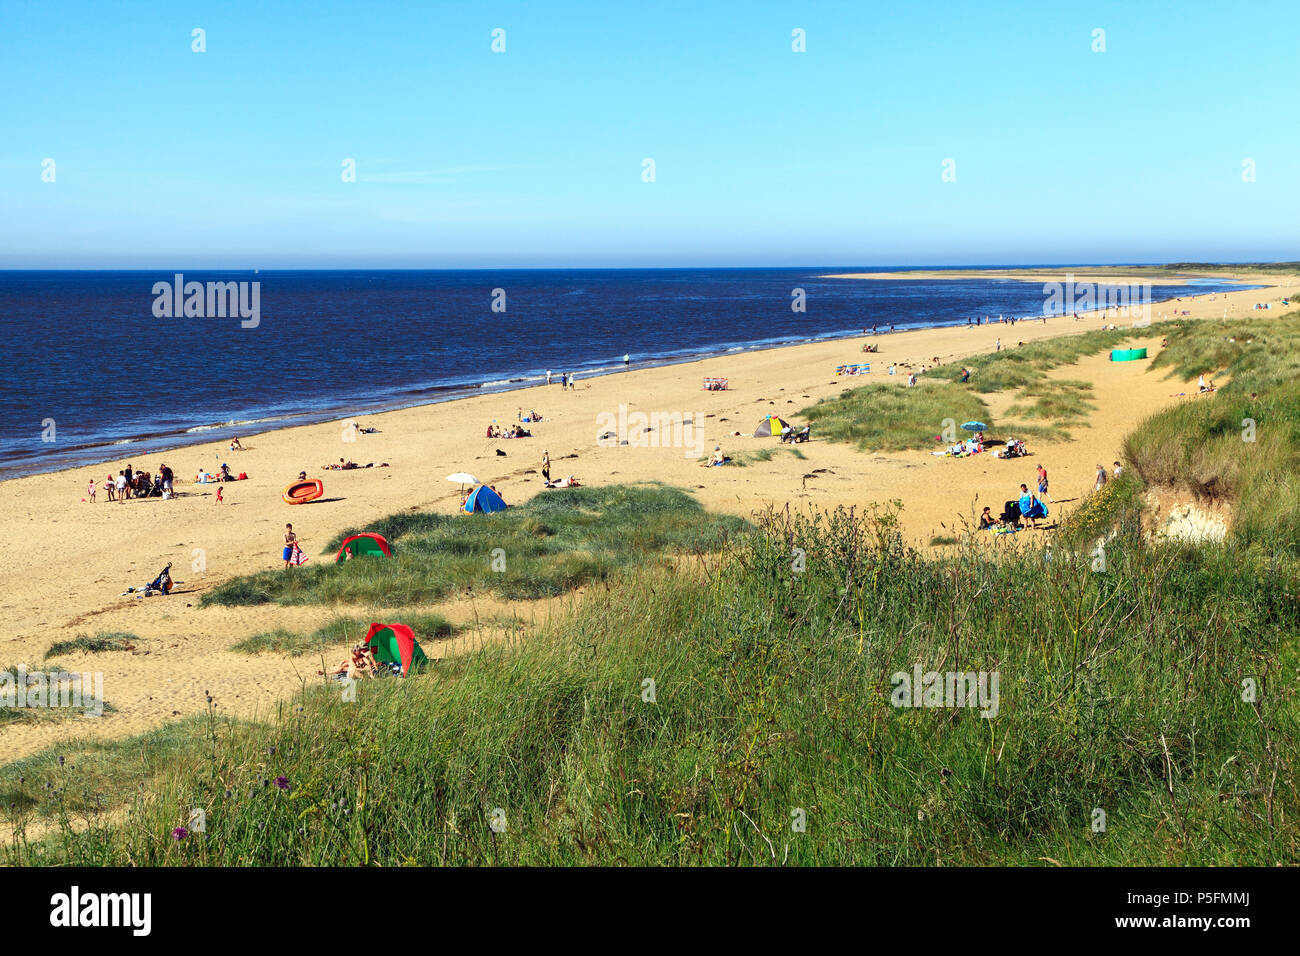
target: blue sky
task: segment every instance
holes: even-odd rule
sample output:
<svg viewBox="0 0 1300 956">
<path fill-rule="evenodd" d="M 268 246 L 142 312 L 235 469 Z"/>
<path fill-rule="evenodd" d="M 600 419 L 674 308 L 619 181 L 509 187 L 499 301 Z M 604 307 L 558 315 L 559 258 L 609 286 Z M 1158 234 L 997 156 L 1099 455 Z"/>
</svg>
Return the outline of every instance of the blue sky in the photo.
<svg viewBox="0 0 1300 956">
<path fill-rule="evenodd" d="M 634 3 L 48 2 L 0 1 L 0 268 L 411 267 L 905 264 L 1294 259 L 1300 206 L 1300 3 L 1149 3 Z M 206 53 L 191 51 L 193 28 L 206 30 Z M 793 29 L 805 30 L 807 52 L 791 52 Z M 491 52 L 494 28 L 505 29 L 506 52 Z M 356 160 L 357 182 L 340 179 L 345 158 Z M 656 181 L 642 182 L 643 159 L 654 158 Z M 955 160 L 956 181 L 943 182 L 943 160 Z M 1105 29 L 1105 53 L 1092 52 L 1096 28 Z M 46 158 L 55 160 L 55 182 L 40 178 Z M 1241 179 L 1245 159 L 1255 161 L 1255 182 Z"/>
</svg>

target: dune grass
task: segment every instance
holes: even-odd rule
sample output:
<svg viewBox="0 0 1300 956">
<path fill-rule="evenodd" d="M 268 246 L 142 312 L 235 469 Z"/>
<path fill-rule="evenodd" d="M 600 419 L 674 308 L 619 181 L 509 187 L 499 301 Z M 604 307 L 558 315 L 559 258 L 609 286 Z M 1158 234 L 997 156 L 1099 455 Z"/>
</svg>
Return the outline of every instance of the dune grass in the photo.
<svg viewBox="0 0 1300 956">
<path fill-rule="evenodd" d="M 364 636 L 372 622 L 378 619 L 374 616 L 340 616 L 308 633 L 297 632 L 282 628 L 260 633 L 232 645 L 230 650 L 244 654 L 282 653 L 292 657 L 324 652 L 343 644 L 355 644 Z M 443 615 L 427 613 L 403 613 L 400 622 L 410 626 L 420 641 L 431 641 L 451 637 L 455 630 Z"/>
<path fill-rule="evenodd" d="M 56 656 L 74 653 L 97 653 L 128 650 L 140 640 L 137 635 L 127 632 L 101 632 L 95 635 L 79 634 L 73 639 L 53 643 L 45 653 L 44 658 L 47 660 Z"/>
<path fill-rule="evenodd" d="M 1243 569 L 1231 548 L 1178 549 L 1124 534 L 1110 541 L 1106 573 L 1092 572 L 1086 556 L 1018 549 L 992 560 L 967 541 L 931 560 L 903 546 L 892 515 L 773 515 L 694 572 L 661 566 L 620 575 L 527 642 L 444 661 L 436 671 L 412 678 L 362 682 L 352 703 L 333 689 L 310 690 L 272 721 L 250 727 L 212 720 L 173 729 L 175 747 L 115 747 L 116 769 L 52 768 L 49 753 L 0 773 L 1 801 L 61 821 L 67 794 L 107 792 L 126 809 L 112 825 L 15 842 L 0 850 L 0 862 L 15 864 L 270 865 L 602 864 L 895 865 L 1035 864 L 1045 856 L 1066 865 L 1295 863 L 1300 857 L 1300 800 L 1296 786 L 1296 582 L 1266 562 Z M 914 667 L 999 674 L 996 716 L 984 719 L 976 708 L 891 706 L 895 675 Z M 196 807 L 206 811 L 206 833 L 172 836 Z M 147 780 L 149 797 L 126 795 L 125 778 Z M 1265 690 L 1251 703 L 1241 697 L 1247 677 Z M 793 570 L 795 547 L 805 554 L 804 570 Z M 1030 582 L 1037 598 L 1013 601 Z"/>
<path fill-rule="evenodd" d="M 950 383 L 926 383 L 913 388 L 874 384 L 844 391 L 836 398 L 822 400 L 800 413 L 812 423 L 814 438 L 851 443 L 863 451 L 894 451 L 934 447 L 948 419 L 957 424 L 971 420 L 980 420 L 991 425 L 988 406 L 968 389 Z"/>
<path fill-rule="evenodd" d="M 299 568 L 269 571 L 234 579 L 205 594 L 201 605 L 312 604 L 343 604 L 393 607 L 431 603 L 474 589 L 514 600 L 556 596 L 608 576 L 619 567 L 648 564 L 673 553 L 707 551 L 747 525 L 741 518 L 707 513 L 689 494 L 676 489 L 647 485 L 545 491 L 527 504 L 496 513 L 451 516 L 429 512 L 401 512 L 366 528 L 384 535 L 393 546 L 393 558 L 362 557 L 339 565 L 328 559 Z M 331 557 L 346 536 L 344 532 L 324 550 Z"/>
<path fill-rule="evenodd" d="M 927 372 L 925 377 L 958 383 L 963 368 L 972 369 L 972 375 L 966 387 L 983 394 L 1023 388 L 1040 383 L 1047 379 L 1047 372 L 1059 367 L 1076 364 L 1080 359 L 1119 346 L 1133 338 L 1167 334 L 1175 322 L 1159 322 L 1141 329 L 1092 330 L 1077 334 L 1069 334 L 1028 342 L 1023 345 L 1005 345 L 1001 351 L 976 356 L 939 366 Z M 1071 323 L 1069 319 L 1056 318 L 1055 323 Z M 1014 335 L 1014 327 L 1010 327 L 1009 336 Z"/>
<path fill-rule="evenodd" d="M 1283 316 L 1218 322 L 1183 322 L 1153 364 L 1184 380 L 1200 375 L 1231 377 L 1215 394 L 1191 397 L 1188 401 L 1144 420 L 1125 441 L 1125 455 L 1145 483 L 1186 490 L 1196 497 L 1235 501 L 1231 533 L 1239 543 L 1275 547 L 1300 557 L 1300 330 L 1296 326 L 1300 311 Z"/>
</svg>

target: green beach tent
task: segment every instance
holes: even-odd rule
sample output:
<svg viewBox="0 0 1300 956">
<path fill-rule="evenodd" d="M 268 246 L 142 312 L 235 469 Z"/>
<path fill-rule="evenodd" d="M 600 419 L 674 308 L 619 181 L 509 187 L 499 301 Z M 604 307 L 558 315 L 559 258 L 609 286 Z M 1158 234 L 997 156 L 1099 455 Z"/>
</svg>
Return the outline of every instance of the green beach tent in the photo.
<svg viewBox="0 0 1300 956">
<path fill-rule="evenodd" d="M 366 555 L 371 555 L 385 557 L 391 557 L 391 549 L 385 538 L 381 535 L 367 532 L 353 535 L 344 540 L 336 556 L 336 562 L 342 562 L 351 558 Z"/>
<path fill-rule="evenodd" d="M 365 639 L 364 644 L 369 646 L 378 662 L 389 664 L 401 664 L 401 675 L 406 677 L 412 666 L 421 666 L 428 663 L 428 658 L 416 640 L 412 628 L 403 624 L 387 624 L 372 623 Z"/>
</svg>

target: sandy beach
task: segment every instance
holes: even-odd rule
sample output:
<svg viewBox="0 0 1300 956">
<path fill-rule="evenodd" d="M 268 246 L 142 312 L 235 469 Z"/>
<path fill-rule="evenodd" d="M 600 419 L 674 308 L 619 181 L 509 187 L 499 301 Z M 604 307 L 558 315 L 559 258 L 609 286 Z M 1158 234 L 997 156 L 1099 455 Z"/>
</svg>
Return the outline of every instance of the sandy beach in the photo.
<svg viewBox="0 0 1300 956">
<path fill-rule="evenodd" d="M 791 415 L 844 389 L 879 381 L 903 387 L 907 375 L 886 375 L 891 362 L 909 371 L 993 350 L 997 338 L 1005 345 L 1098 328 L 1110 320 L 1095 312 L 1083 318 L 933 329 L 876 336 L 880 354 L 863 355 L 861 338 L 809 344 L 583 379 L 569 392 L 557 384 L 240 437 L 246 450 L 231 453 L 222 442 L 0 482 L 0 527 L 14 547 L 0 571 L 0 669 L 23 663 L 37 669 L 51 643 L 106 630 L 139 635 L 136 652 L 59 657 L 65 670 L 103 670 L 105 698 L 114 710 L 102 718 L 7 724 L 0 728 L 0 755 L 21 758 L 70 734 L 127 735 L 204 709 L 206 691 L 228 715 L 261 714 L 316 675 L 318 659 L 232 653 L 231 644 L 274 627 L 306 630 L 344 611 L 397 620 L 403 608 L 198 608 L 202 593 L 231 577 L 279 566 L 283 525 L 291 521 L 312 561 L 333 560 L 320 551 L 336 533 L 405 509 L 456 510 L 459 489 L 443 477 L 464 470 L 495 486 L 510 505 L 544 493 L 539 468 L 543 449 L 550 453 L 553 477 L 574 475 L 586 486 L 656 481 L 691 490 L 706 507 L 747 516 L 770 505 L 830 507 L 900 499 L 904 532 L 915 546 L 960 526 L 985 504 L 999 506 L 1041 461 L 1050 471 L 1056 519 L 1091 486 L 1096 463 L 1118 459 L 1123 437 L 1146 416 L 1181 399 L 1188 385 L 1147 371 L 1149 360 L 1115 365 L 1099 354 L 1054 374 L 1093 383 L 1097 411 L 1069 442 L 1033 442 L 1026 460 L 941 459 L 924 452 L 870 453 L 816 439 L 798 447 L 805 458 L 783 453 L 745 467 L 703 468 L 690 452 L 719 446 L 730 456 L 777 444 L 750 436 L 763 414 Z M 1154 304 L 1154 321 L 1185 309 L 1195 318 L 1279 316 L 1281 298 L 1300 292 L 1294 277 L 1249 274 L 1235 277 L 1263 288 Z M 699 429 L 693 448 L 601 445 L 597 437 L 623 405 L 630 413 L 680 413 Z M 163 461 L 175 469 L 178 498 L 110 503 L 101 489 L 95 504 L 84 502 L 87 482 L 130 465 L 154 472 Z M 572 599 L 498 606 L 477 597 L 438 607 L 456 624 L 510 612 L 535 621 Z M 302 470 L 325 481 L 324 499 L 301 507 L 282 503 L 280 492 Z M 532 438 L 498 441 L 484 437 L 491 421 L 508 428 L 519 409 L 542 413 Z M 121 593 L 147 583 L 169 562 L 178 585 L 172 596 L 138 599 Z M 491 636 L 468 628 L 452 640 L 425 642 L 432 657 L 462 651 Z M 224 462 L 249 480 L 216 486 L 191 482 L 200 466 L 214 471 Z M 870 361 L 870 376 L 837 379 L 836 365 Z M 321 470 L 342 457 L 377 467 L 348 471 Z M 705 376 L 726 376 L 730 390 L 704 391 Z M 988 398 L 995 421 L 1012 399 L 996 393 Z M 1158 352 L 1159 337 L 1139 334 L 1134 344 Z M 377 433 L 352 436 L 342 423 L 353 420 Z M 1273 312 L 1251 313 L 1255 302 L 1273 302 Z"/>
</svg>

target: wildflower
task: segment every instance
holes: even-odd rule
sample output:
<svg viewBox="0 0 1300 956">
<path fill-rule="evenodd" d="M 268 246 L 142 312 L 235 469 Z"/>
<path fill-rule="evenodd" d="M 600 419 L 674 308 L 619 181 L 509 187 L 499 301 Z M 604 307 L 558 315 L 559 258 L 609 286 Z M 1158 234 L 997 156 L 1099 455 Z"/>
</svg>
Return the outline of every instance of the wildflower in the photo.
<svg viewBox="0 0 1300 956">
<path fill-rule="evenodd" d="M 286 776 L 280 775 L 275 780 L 275 785 L 280 789 L 286 791 L 290 790 L 290 782 Z"/>
<path fill-rule="evenodd" d="M 171 834 L 174 840 L 178 842 L 182 841 L 188 837 L 189 831 L 184 827 L 177 827 L 172 830 Z"/>
</svg>

